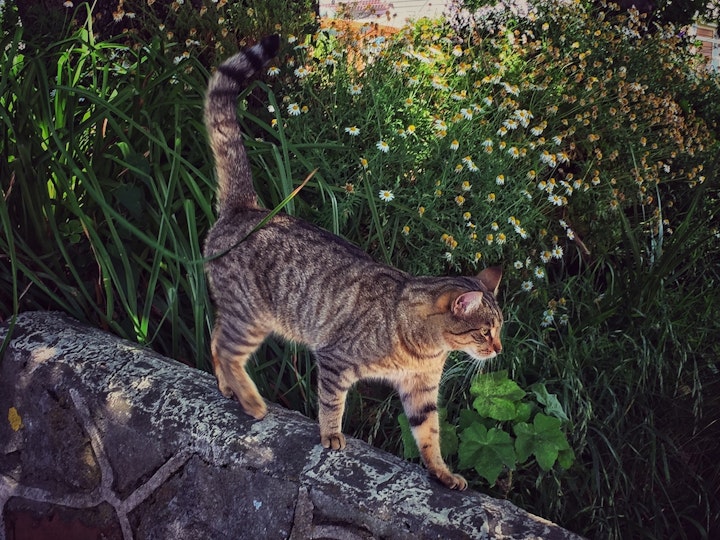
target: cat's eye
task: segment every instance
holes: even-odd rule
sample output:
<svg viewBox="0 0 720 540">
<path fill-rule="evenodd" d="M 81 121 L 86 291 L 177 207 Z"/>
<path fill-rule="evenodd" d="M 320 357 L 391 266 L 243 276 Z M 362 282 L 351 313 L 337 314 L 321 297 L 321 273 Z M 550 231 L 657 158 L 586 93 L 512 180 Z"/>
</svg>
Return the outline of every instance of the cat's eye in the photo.
<svg viewBox="0 0 720 540">
<path fill-rule="evenodd" d="M 490 329 L 488 328 L 481 328 L 483 329 L 479 329 L 477 334 L 475 334 L 475 340 L 480 343 L 482 343 L 486 341 L 490 334 Z"/>
</svg>

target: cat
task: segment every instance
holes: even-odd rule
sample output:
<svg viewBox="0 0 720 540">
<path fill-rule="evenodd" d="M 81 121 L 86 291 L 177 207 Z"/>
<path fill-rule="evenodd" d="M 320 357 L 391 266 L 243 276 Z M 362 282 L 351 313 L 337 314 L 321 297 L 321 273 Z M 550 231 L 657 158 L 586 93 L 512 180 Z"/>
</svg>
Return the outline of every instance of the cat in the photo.
<svg viewBox="0 0 720 540">
<path fill-rule="evenodd" d="M 450 471 L 440 454 L 437 400 L 441 374 L 449 351 L 463 351 L 479 361 L 495 357 L 502 349 L 500 336 L 503 317 L 496 300 L 502 270 L 497 267 L 486 268 L 475 277 L 416 277 L 377 262 L 356 246 L 300 219 L 279 213 L 253 232 L 270 211 L 259 206 L 237 116 L 237 97 L 249 78 L 277 54 L 280 36 L 270 36 L 223 62 L 211 77 L 205 100 L 205 121 L 216 169 L 218 218 L 205 240 L 206 271 L 217 314 L 211 342 L 212 363 L 220 391 L 227 397 L 235 397 L 248 415 L 261 420 L 267 413 L 266 405 L 244 367 L 252 354 L 270 334 L 306 345 L 316 357 L 320 437 L 324 448 L 339 450 L 347 445 L 340 428 L 348 390 L 360 379 L 385 380 L 397 390 L 427 471 L 448 488 L 463 490 L 468 486 L 465 478 Z"/>
</svg>

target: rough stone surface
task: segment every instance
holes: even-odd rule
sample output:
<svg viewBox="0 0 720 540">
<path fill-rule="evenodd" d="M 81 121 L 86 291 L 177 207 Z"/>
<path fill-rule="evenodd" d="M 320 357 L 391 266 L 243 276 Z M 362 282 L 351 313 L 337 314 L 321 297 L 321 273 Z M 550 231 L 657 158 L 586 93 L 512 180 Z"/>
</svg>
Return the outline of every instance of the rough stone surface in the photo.
<svg viewBox="0 0 720 540">
<path fill-rule="evenodd" d="M 473 492 L 455 493 L 428 479 L 423 469 L 351 438 L 343 452 L 325 451 L 318 443 L 318 424 L 294 412 L 270 405 L 268 416 L 260 423 L 243 414 L 237 404 L 220 396 L 213 377 L 55 313 L 38 312 L 21 314 L 8 339 L 8 326 L 0 328 L 0 338 L 5 346 L 0 373 L 0 538 L 66 538 L 238 539 L 242 538 L 413 539 L 497 538 L 510 539 L 567 539 L 579 537 L 506 502 Z"/>
</svg>

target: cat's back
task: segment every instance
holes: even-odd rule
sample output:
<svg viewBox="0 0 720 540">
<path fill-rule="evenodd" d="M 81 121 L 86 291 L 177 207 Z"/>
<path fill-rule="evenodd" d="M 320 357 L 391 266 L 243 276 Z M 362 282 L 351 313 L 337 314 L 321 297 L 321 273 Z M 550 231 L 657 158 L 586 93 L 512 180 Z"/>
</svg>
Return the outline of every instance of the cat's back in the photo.
<svg viewBox="0 0 720 540">
<path fill-rule="evenodd" d="M 281 214 L 276 215 L 266 224 L 253 232 L 253 228 L 268 214 L 267 210 L 249 210 L 230 217 L 221 217 L 208 235 L 206 243 L 206 256 L 226 252 L 207 264 L 208 275 L 217 294 L 222 294 L 224 302 L 251 307 L 257 314 L 264 314 L 285 337 L 316 346 L 320 346 L 337 337 L 337 330 L 346 325 L 360 326 L 358 313 L 364 313 L 366 321 L 391 318 L 409 277 L 405 272 L 378 263 L 356 246 L 322 229 L 302 220 Z"/>
<path fill-rule="evenodd" d="M 376 265 L 374 259 L 353 244 L 321 228 L 303 220 L 283 214 L 276 215 L 267 223 L 259 225 L 269 214 L 268 209 L 245 209 L 230 216 L 221 216 L 206 237 L 205 251 L 206 256 L 224 252 L 224 256 L 209 262 L 210 266 L 226 256 L 235 263 L 249 257 L 260 259 L 282 259 L 288 262 L 306 261 L 310 257 L 318 258 L 326 263 L 333 261 L 337 264 L 356 263 L 362 265 Z"/>
</svg>

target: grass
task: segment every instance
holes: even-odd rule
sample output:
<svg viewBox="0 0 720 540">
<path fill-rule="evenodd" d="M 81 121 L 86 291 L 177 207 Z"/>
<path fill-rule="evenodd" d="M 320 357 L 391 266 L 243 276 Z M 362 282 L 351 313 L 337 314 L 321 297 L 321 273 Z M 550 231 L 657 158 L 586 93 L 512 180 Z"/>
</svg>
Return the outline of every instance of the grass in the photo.
<svg viewBox="0 0 720 540">
<path fill-rule="evenodd" d="M 636 264 L 637 231 L 627 230 L 625 244 L 628 254 L 623 275 L 608 281 L 603 300 L 574 298 L 588 312 L 579 318 L 586 324 L 578 328 L 572 327 L 551 347 L 532 351 L 533 357 L 520 363 L 519 379 L 541 373 L 551 382 L 576 422 L 573 448 L 581 450 L 575 470 L 559 484 L 547 478 L 548 489 L 575 493 L 587 505 L 564 504 L 564 508 L 552 507 L 558 500 L 552 496 L 536 498 L 544 503 L 535 510 L 546 516 L 562 511 L 561 523 L 596 537 L 642 537 L 705 538 L 718 524 L 718 470 L 708 449 L 716 446 L 718 403 L 714 391 L 718 383 L 717 356 L 718 344 L 710 337 L 718 332 L 718 309 L 713 288 L 717 282 L 716 253 L 699 255 L 694 251 L 706 244 L 700 227 L 677 228 L 687 232 L 669 237 L 663 253 L 650 269 Z M 685 224 L 697 223 L 691 211 Z"/>
<path fill-rule="evenodd" d="M 629 111 L 639 117 L 635 131 L 624 111 L 609 112 L 625 83 L 613 71 L 602 98 L 575 81 L 582 61 L 587 62 L 586 74 L 604 72 L 582 55 L 592 44 L 575 47 L 544 33 L 546 58 L 523 56 L 520 23 L 507 22 L 518 39 L 488 38 L 470 53 L 487 73 L 497 70 L 510 86 L 551 78 L 544 90 L 523 89 L 512 99 L 548 124 L 542 136 L 549 140 L 560 132 L 575 147 L 572 165 L 543 172 L 540 162 L 522 162 L 501 153 L 496 132 L 508 116 L 499 108 L 448 124 L 446 138 L 437 137 L 434 117 L 451 118 L 464 106 L 427 82 L 458 67 L 447 27 L 425 21 L 394 39 L 370 36 L 349 56 L 341 37 L 328 30 L 285 52 L 298 63 L 284 67 L 281 78 L 256 83 L 241 113 L 261 200 L 343 235 L 383 261 L 417 273 L 471 272 L 486 263 L 501 262 L 507 271 L 501 296 L 506 316 L 503 356 L 484 369 L 506 369 L 523 389 L 541 381 L 559 399 L 572 424 L 567 435 L 577 459 L 571 469 L 543 471 L 531 462 L 522 471 L 504 471 L 494 485 L 470 476 L 472 486 L 520 505 L 591 538 L 711 538 L 720 524 L 720 472 L 713 454 L 720 436 L 720 325 L 718 212 L 719 166 L 706 156 L 716 156 L 718 125 L 710 96 L 719 94 L 717 78 L 692 74 L 678 43 L 647 41 L 647 47 L 669 60 L 657 71 L 641 68 L 648 54 L 643 41 L 627 42 L 602 26 L 602 58 L 624 49 L 629 73 L 648 87 Z M 3 19 L 0 90 L 0 148 L 7 159 L 0 162 L 0 318 L 11 325 L 17 312 L 54 308 L 188 364 L 207 370 L 213 311 L 202 268 L 202 240 L 213 221 L 214 180 L 201 115 L 207 68 L 194 53 L 182 58 L 162 37 L 133 45 L 92 39 L 89 27 L 49 44 L 38 45 Z M 314 362 L 305 348 L 268 341 L 258 352 L 251 371 L 264 397 L 315 417 Z M 350 397 L 345 430 L 399 455 L 402 451 L 398 398 L 388 388 L 365 384 Z M 470 405 L 469 380 L 475 368 L 458 356 L 451 359 L 443 381 L 442 401 L 451 424 Z M 521 190 L 571 172 L 591 187 L 586 196 L 576 192 L 562 208 L 549 204 L 542 190 L 530 202 Z M 364 56 L 363 47 L 400 47 L 412 42 L 418 56 L 402 77 L 424 76 L 424 85 L 410 86 L 392 70 L 397 55 Z M 580 12 L 557 22 L 559 32 L 585 39 L 597 21 Z M 463 155 L 483 156 L 483 175 L 458 177 L 454 166 Z M 652 111 L 673 109 L 666 81 L 684 102 L 673 125 L 660 122 Z M 593 253 L 588 257 L 557 223 L 568 219 Z M 494 219 L 509 235 L 506 245 L 484 242 Z M 508 216 L 519 217 L 532 235 L 521 241 L 506 224 Z M 529 148 L 538 141 L 521 130 L 511 133 L 508 144 Z M 540 264 L 540 254 L 554 244 L 563 246 L 565 256 Z M 673 148 L 675 130 L 706 148 Z M 477 147 L 455 155 L 448 148 L 454 138 Z M 309 106 L 302 117 L 290 117 L 286 108 L 293 102 Z M 310 77 L 299 81 L 292 73 L 299 64 L 313 67 Z M 392 189 L 396 198 L 388 203 L 377 198 L 379 189 Z M 464 213 L 469 211 L 479 236 L 472 240 Z M 495 83 L 495 103 L 513 95 Z M 340 52 L 334 67 L 319 67 L 333 51 Z M 387 138 L 392 154 L 379 153 L 374 144 Z M 301 193 L 288 201 L 288 196 L 314 171 Z M 488 155 L 480 144 L 491 137 L 496 151 Z M 556 117 L 540 118 L 553 103 L 559 105 Z M 352 81 L 364 84 L 360 95 L 347 92 Z M 692 93 L 702 92 L 702 106 L 692 109 Z M 343 128 L 357 124 L 361 136 L 351 138 Z M 506 173 L 506 196 L 494 179 Z M 591 122 L 593 105 L 608 111 Z M 664 177 L 658 161 L 671 165 L 672 174 Z M 485 201 L 490 190 L 499 196 L 494 207 Z M 520 284 L 531 278 L 532 293 L 521 292 Z M 528 168 L 539 174 L 531 183 L 523 179 Z M 463 191 L 459 183 L 466 178 L 476 191 Z M 595 170 L 601 170 L 603 182 L 594 189 Z M 531 277 L 536 266 L 545 270 L 542 279 Z M 655 184 L 637 176 L 658 174 Z M 423 54 L 433 54 L 433 64 L 419 60 Z M 543 18 L 531 29 L 540 36 Z M 594 148 L 587 137 L 601 135 Z M 542 325 L 549 310 L 553 324 Z"/>
<path fill-rule="evenodd" d="M 23 309 L 55 308 L 193 364 L 206 365 L 206 345 L 211 311 L 202 268 L 199 229 L 213 217 L 211 174 L 192 165 L 206 151 L 204 142 L 195 135 L 201 131 L 200 93 L 188 93 L 183 83 L 172 84 L 181 69 L 158 55 L 152 56 L 132 53 L 127 48 L 109 43 L 94 43 L 85 31 L 34 56 L 14 57 L 13 66 L 3 65 L 5 88 L 3 94 L 4 123 L 9 127 L 3 146 L 9 161 L 3 165 L 3 176 L 13 182 L 4 189 L 3 215 L 14 226 L 5 228 L 3 252 L 9 254 L 15 280 L 3 275 L 9 292 L 21 281 L 21 293 L 2 299 Z M 111 60 L 115 54 L 133 63 L 131 70 Z M 196 86 L 199 90 L 206 74 L 198 65 Z M 20 42 L 17 34 L 10 45 L 16 49 Z"/>
</svg>

